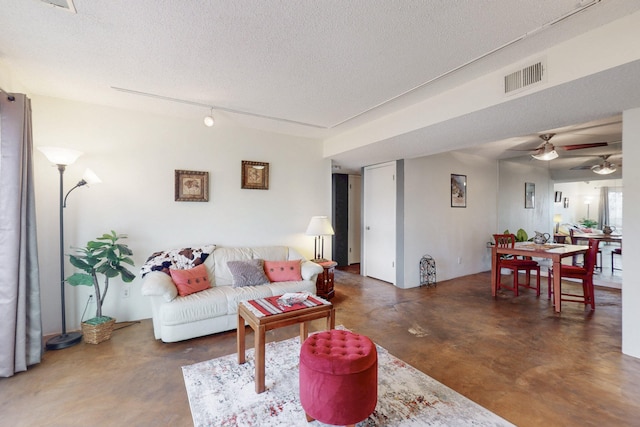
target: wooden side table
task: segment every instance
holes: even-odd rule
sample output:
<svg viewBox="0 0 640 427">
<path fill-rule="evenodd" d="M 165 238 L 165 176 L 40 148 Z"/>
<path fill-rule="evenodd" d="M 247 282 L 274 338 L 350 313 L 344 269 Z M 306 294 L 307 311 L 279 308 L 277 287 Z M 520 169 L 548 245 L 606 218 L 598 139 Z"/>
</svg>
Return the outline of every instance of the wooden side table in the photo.
<svg viewBox="0 0 640 427">
<path fill-rule="evenodd" d="M 332 298 L 335 294 L 334 289 L 334 279 L 335 267 L 338 263 L 334 261 L 327 261 L 319 263 L 323 268 L 323 272 L 318 275 L 317 280 L 316 287 L 316 291 L 317 295 L 328 300 Z"/>
<path fill-rule="evenodd" d="M 298 309 L 277 314 L 263 315 L 259 316 L 249 307 L 251 302 L 244 301 L 239 303 L 237 315 L 237 344 L 238 364 L 246 363 L 245 340 L 245 322 L 254 330 L 255 386 L 256 393 L 261 393 L 266 390 L 265 381 L 265 344 L 267 331 L 299 323 L 300 327 L 300 343 L 304 342 L 308 334 L 308 326 L 306 322 L 317 319 L 326 318 L 326 329 L 331 330 L 335 328 L 335 311 L 331 303 L 326 302 L 320 305 Z"/>
</svg>

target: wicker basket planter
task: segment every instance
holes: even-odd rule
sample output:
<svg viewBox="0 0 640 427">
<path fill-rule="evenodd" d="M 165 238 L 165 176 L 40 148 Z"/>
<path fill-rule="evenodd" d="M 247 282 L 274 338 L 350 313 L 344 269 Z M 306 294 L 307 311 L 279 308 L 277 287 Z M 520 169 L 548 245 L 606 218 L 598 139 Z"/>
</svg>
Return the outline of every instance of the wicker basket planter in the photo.
<svg viewBox="0 0 640 427">
<path fill-rule="evenodd" d="M 114 328 L 115 320 L 114 318 L 103 316 L 90 319 L 85 322 L 82 322 L 81 326 L 85 343 L 97 344 L 110 339 Z"/>
</svg>

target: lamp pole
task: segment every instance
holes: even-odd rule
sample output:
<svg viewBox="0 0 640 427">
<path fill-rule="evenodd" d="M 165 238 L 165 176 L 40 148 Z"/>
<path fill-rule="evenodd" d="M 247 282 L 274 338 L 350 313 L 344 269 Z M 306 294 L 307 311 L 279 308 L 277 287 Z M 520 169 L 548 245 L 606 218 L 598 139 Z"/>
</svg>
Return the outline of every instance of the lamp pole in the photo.
<svg viewBox="0 0 640 427">
<path fill-rule="evenodd" d="M 59 176 L 59 224 L 60 236 L 59 240 L 60 268 L 60 287 L 62 319 L 62 331 L 60 335 L 50 338 L 46 343 L 46 348 L 49 350 L 63 349 L 78 344 L 81 340 L 83 335 L 79 332 L 73 332 L 67 333 L 66 328 L 65 292 L 64 254 L 64 205 L 63 201 L 67 198 L 63 196 L 64 192 L 63 181 L 63 177 L 66 166 L 63 164 L 58 164 Z"/>
</svg>

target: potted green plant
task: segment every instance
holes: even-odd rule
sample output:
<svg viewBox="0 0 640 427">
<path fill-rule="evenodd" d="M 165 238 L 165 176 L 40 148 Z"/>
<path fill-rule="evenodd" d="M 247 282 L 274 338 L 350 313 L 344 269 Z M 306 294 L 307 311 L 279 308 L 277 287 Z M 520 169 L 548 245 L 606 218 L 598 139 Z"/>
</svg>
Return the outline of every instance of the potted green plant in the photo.
<svg viewBox="0 0 640 427">
<path fill-rule="evenodd" d="M 134 265 L 134 261 L 129 257 L 133 254 L 126 244 L 120 243 L 119 240 L 128 237 L 125 235 L 118 235 L 112 230 L 110 234 L 106 233 L 94 240 L 88 242 L 84 248 L 76 248 L 76 255 L 69 255 L 71 264 L 84 272 L 76 272 L 65 280 L 72 286 L 93 286 L 96 304 L 96 317 L 81 323 L 85 342 L 97 344 L 110 338 L 116 320 L 102 314 L 102 307 L 109 289 L 109 279 L 120 276 L 125 283 L 131 283 L 136 276 L 122 264 Z M 104 286 L 100 287 L 99 275 L 104 276 Z"/>
<path fill-rule="evenodd" d="M 596 227 L 598 223 L 597 221 L 586 218 L 583 218 L 580 222 L 581 226 L 582 225 L 586 228 L 592 228 Z"/>
<path fill-rule="evenodd" d="M 515 233 L 516 241 L 517 242 L 523 242 L 528 240 L 528 236 L 525 230 L 521 228 Z M 511 234 L 509 230 L 507 230 L 509 229 L 505 230 L 503 234 Z"/>
</svg>

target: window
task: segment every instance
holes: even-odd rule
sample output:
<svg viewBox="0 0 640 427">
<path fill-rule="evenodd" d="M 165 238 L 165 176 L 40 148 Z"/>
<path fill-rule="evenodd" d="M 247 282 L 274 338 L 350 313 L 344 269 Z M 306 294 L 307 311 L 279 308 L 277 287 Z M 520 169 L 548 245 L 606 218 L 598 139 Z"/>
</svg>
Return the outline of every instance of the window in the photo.
<svg viewBox="0 0 640 427">
<path fill-rule="evenodd" d="M 610 225 L 614 226 L 619 229 L 623 228 L 622 227 L 622 222 L 623 214 L 622 210 L 623 202 L 623 194 L 622 187 L 610 187 L 608 195 L 609 211 L 609 219 Z"/>
</svg>

